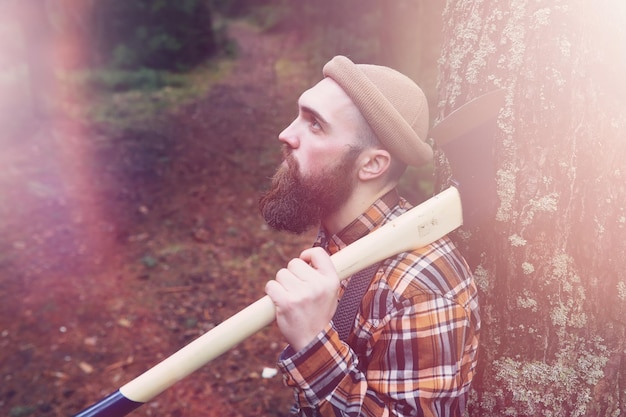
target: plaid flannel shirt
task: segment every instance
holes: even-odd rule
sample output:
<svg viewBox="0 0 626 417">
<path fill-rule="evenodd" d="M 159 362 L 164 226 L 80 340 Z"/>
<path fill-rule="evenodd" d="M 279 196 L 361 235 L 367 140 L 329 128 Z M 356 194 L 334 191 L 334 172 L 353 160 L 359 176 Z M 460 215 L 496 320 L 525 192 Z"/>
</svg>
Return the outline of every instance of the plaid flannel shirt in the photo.
<svg viewBox="0 0 626 417">
<path fill-rule="evenodd" d="M 298 353 L 287 347 L 282 353 L 278 364 L 287 386 L 294 388 L 296 401 L 292 413 L 304 416 L 463 416 L 471 382 L 475 372 L 480 322 L 476 288 L 467 264 L 449 239 L 443 238 L 426 247 L 390 258 L 382 263 L 362 300 L 348 343 L 341 341 L 331 322 L 309 345 Z M 329 238 L 321 231 L 317 241 L 332 254 L 410 209 L 410 205 L 393 190 L 376 202 L 363 214 L 341 232 Z"/>
</svg>

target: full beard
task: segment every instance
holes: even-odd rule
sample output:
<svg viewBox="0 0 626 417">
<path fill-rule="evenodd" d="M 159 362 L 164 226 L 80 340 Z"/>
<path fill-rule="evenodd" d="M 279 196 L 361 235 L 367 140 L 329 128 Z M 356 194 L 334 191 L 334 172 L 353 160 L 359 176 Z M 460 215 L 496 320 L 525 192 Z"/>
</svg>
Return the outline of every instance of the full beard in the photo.
<svg viewBox="0 0 626 417">
<path fill-rule="evenodd" d="M 348 199 L 354 187 L 355 179 L 353 174 L 356 159 L 360 151 L 351 147 L 342 157 L 337 165 L 305 178 L 300 175 L 297 161 L 290 155 L 286 157 L 286 163 L 281 165 L 272 179 L 271 188 L 260 198 L 259 205 L 260 210 L 268 225 L 277 230 L 287 231 L 299 234 L 318 224 L 322 219 L 338 210 Z"/>
</svg>

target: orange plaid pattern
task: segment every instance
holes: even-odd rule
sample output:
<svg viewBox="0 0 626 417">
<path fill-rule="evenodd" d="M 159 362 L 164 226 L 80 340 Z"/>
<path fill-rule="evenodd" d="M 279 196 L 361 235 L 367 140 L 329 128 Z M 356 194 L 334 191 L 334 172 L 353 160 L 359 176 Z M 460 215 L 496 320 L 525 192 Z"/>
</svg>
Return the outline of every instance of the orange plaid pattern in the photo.
<svg viewBox="0 0 626 417">
<path fill-rule="evenodd" d="M 278 363 L 287 385 L 295 389 L 296 403 L 293 414 L 307 416 L 463 416 L 471 382 L 475 371 L 480 325 L 477 291 L 467 264 L 450 240 L 443 238 L 426 247 L 389 258 L 381 264 L 363 299 L 347 344 L 341 341 L 331 322 L 306 348 L 296 353 L 289 346 L 282 353 Z M 411 208 L 394 190 L 375 203 L 368 210 L 337 235 L 328 237 L 321 231 L 316 244 L 324 246 L 332 254 Z"/>
</svg>

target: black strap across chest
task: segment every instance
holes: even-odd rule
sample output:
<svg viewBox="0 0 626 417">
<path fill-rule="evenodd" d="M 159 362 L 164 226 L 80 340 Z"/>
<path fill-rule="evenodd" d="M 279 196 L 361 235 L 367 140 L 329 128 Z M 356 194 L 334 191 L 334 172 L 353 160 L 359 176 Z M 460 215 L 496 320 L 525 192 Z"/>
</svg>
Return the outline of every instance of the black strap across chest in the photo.
<svg viewBox="0 0 626 417">
<path fill-rule="evenodd" d="M 333 318 L 333 323 L 335 328 L 339 334 L 341 340 L 346 341 L 354 324 L 357 311 L 363 297 L 373 277 L 380 264 L 375 264 L 364 269 L 351 276 L 343 295 L 338 304 L 338 306 Z"/>
</svg>

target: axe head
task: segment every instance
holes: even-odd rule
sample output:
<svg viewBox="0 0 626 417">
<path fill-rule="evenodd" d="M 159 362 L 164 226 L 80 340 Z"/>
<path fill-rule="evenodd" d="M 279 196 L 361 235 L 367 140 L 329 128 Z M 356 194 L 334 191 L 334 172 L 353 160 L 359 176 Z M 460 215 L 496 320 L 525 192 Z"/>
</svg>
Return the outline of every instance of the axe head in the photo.
<svg viewBox="0 0 626 417">
<path fill-rule="evenodd" d="M 497 205 L 494 141 L 495 134 L 497 127 L 497 118 L 500 110 L 504 105 L 504 90 L 500 89 L 485 94 L 474 99 L 458 108 L 430 130 L 429 136 L 444 153 L 451 167 L 453 180 L 460 192 L 463 212 L 463 225 L 470 228 L 482 224 L 485 220 L 494 218 Z"/>
</svg>

